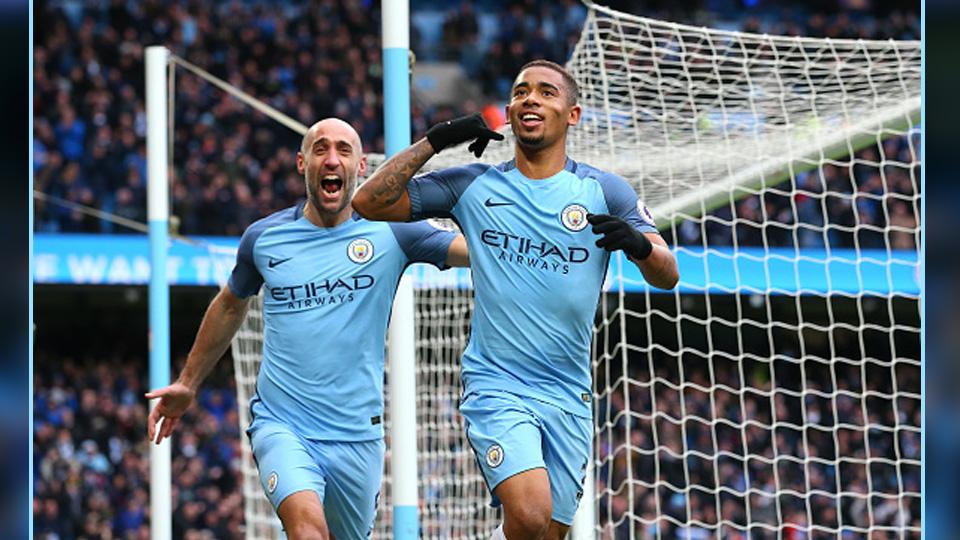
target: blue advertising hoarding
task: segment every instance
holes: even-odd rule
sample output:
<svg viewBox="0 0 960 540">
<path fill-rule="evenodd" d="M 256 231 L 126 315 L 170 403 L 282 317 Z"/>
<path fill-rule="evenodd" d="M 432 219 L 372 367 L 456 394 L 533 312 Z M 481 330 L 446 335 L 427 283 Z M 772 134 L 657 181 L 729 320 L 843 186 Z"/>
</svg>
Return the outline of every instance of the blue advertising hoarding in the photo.
<svg viewBox="0 0 960 540">
<path fill-rule="evenodd" d="M 698 248 L 682 247 L 675 250 L 681 274 L 680 291 L 686 293 L 723 293 L 822 294 L 830 293 L 919 296 L 919 260 L 915 251 L 824 249 L 748 248 Z M 145 285 L 149 278 L 149 252 L 147 238 L 141 235 L 61 234 L 37 233 L 34 238 L 34 281 L 39 284 L 90 284 Z M 171 285 L 218 286 L 225 283 L 233 266 L 239 238 L 201 237 L 189 241 L 171 240 L 168 261 L 168 273 Z M 409 269 L 417 287 L 436 286 L 467 288 L 471 286 L 469 270 L 455 269 L 441 272 L 431 266 L 418 264 Z M 628 292 L 642 292 L 648 289 L 638 269 L 618 256 L 611 258 L 606 287 L 615 289 L 622 268 L 622 282 Z"/>
</svg>

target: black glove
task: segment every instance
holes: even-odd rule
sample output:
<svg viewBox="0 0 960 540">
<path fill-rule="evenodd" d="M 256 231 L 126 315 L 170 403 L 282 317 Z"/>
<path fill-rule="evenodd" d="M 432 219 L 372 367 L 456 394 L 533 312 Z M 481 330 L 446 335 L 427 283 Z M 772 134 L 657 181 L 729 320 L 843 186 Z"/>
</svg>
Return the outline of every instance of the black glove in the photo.
<svg viewBox="0 0 960 540">
<path fill-rule="evenodd" d="M 596 241 L 596 246 L 603 248 L 608 251 L 622 250 L 629 256 L 637 260 L 642 260 L 648 257 L 653 249 L 653 245 L 647 237 L 620 217 L 602 214 L 587 214 L 587 220 L 592 226 L 592 231 L 596 234 L 600 234 L 604 236 Z"/>
<path fill-rule="evenodd" d="M 476 139 L 468 148 L 478 158 L 482 155 L 490 140 L 503 140 L 504 136 L 488 128 L 482 117 L 478 112 L 468 116 L 458 118 L 440 123 L 433 126 L 426 132 L 426 137 L 436 153 L 447 147 Z"/>
</svg>

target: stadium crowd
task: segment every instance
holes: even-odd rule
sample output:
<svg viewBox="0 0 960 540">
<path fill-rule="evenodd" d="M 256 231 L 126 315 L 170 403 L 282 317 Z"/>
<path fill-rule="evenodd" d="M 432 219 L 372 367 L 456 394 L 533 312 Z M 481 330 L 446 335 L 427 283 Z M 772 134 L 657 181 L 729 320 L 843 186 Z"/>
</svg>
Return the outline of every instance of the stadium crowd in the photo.
<svg viewBox="0 0 960 540">
<path fill-rule="evenodd" d="M 145 44 L 163 43 L 178 55 L 305 123 L 331 114 L 352 120 L 370 152 L 383 152 L 381 52 L 378 4 L 367 0 L 305 4 L 282 2 L 269 8 L 254 2 L 132 2 L 113 0 L 109 3 L 72 1 L 38 3 L 36 13 L 44 31 L 34 33 L 34 188 L 48 195 L 138 221 L 145 221 L 145 123 L 142 57 Z M 239 235 L 249 223 L 304 196 L 304 186 L 294 167 L 298 136 L 189 73 L 177 76 L 174 114 L 173 214 L 180 233 L 191 235 Z M 916 223 L 916 172 L 880 163 L 887 159 L 910 164 L 918 146 L 902 137 L 868 149 L 855 155 L 856 167 L 827 166 L 823 173 L 801 176 L 795 213 L 787 196 L 749 197 L 716 212 L 708 231 L 690 221 L 677 232 L 677 242 L 698 245 L 706 234 L 717 245 L 731 244 L 735 234 L 740 245 L 823 245 L 824 234 L 804 228 L 795 240 L 787 228 L 769 224 L 766 238 L 761 232 L 762 214 L 787 226 L 798 220 L 819 227 L 830 224 L 831 245 L 853 246 L 852 234 L 837 231 L 856 222 L 879 227 L 899 225 L 888 240 L 895 247 L 913 247 L 916 239 L 905 231 Z M 579 1 L 528 0 L 510 2 L 464 0 L 444 13 L 442 3 L 420 7 L 441 12 L 439 30 L 425 22 L 413 26 L 412 46 L 418 58 L 458 62 L 469 78 L 479 82 L 489 104 L 468 100 L 459 106 L 413 104 L 413 138 L 420 138 L 431 124 L 495 104 L 498 111 L 509 90 L 510 78 L 526 60 L 541 57 L 564 63 L 577 39 L 587 11 Z M 807 36 L 918 38 L 918 15 L 890 2 L 817 2 L 818 12 L 799 4 L 776 12 L 743 10 L 731 1 L 645 2 L 645 14 L 696 24 L 716 24 L 721 16 L 734 19 L 744 30 Z M 59 203 L 37 200 L 35 229 L 46 232 L 125 232 L 117 226 Z M 883 247 L 885 234 L 868 228 L 860 247 Z M 614 8 L 635 9 L 630 3 L 613 3 Z M 867 15 L 867 7 L 881 16 Z"/>
<path fill-rule="evenodd" d="M 102 358 L 55 358 L 41 349 L 35 354 L 34 403 L 34 538 L 50 540 L 130 538 L 149 540 L 149 442 L 146 436 L 146 358 L 121 356 Z M 243 501 L 240 486 L 240 430 L 231 370 L 222 367 L 213 377 L 214 383 L 201 391 L 197 403 L 184 417 L 172 444 L 173 537 L 193 540 L 243 538 Z"/>
<path fill-rule="evenodd" d="M 330 114 L 353 120 L 370 152 L 383 152 L 379 3 L 366 0 L 263 4 L 248 2 L 142 2 L 37 1 L 34 58 L 34 187 L 47 194 L 142 222 L 146 219 L 145 125 L 142 56 L 145 44 L 162 43 L 179 55 L 306 123 Z M 617 524 L 607 535 L 625 539 L 627 509 L 649 520 L 660 512 L 682 522 L 693 518 L 709 526 L 682 530 L 666 520 L 638 532 L 641 537 L 688 538 L 707 538 L 711 523 L 727 522 L 723 538 L 749 538 L 735 530 L 749 507 L 754 521 L 771 523 L 776 515 L 797 526 L 795 538 L 817 538 L 817 532 L 799 533 L 805 522 L 857 524 L 871 504 L 874 523 L 917 522 L 919 500 L 860 496 L 869 486 L 880 492 L 919 491 L 919 471 L 885 464 L 893 456 L 916 458 L 919 443 L 911 433 L 839 429 L 834 436 L 789 428 L 815 412 L 824 426 L 866 423 L 858 403 L 837 397 L 836 405 L 810 396 L 806 407 L 751 392 L 744 393 L 745 416 L 777 430 L 658 422 L 652 430 L 650 392 L 632 394 L 631 446 L 647 451 L 626 455 L 620 435 L 609 435 L 600 445 L 609 465 L 597 474 L 602 486 L 618 493 L 601 500 L 601 514 Z M 148 538 L 146 409 L 143 358 L 46 358 L 38 351 L 34 385 L 34 526 L 37 539 Z M 172 205 L 183 234 L 238 235 L 252 221 L 305 196 L 295 165 L 298 136 L 191 75 L 177 75 Z M 677 243 L 700 244 L 706 235 L 711 245 L 817 245 L 910 248 L 915 247 L 917 172 L 884 163 L 888 160 L 911 163 L 918 139 L 899 138 L 859 151 L 848 166 L 834 164 L 797 176 L 799 194 L 776 193 L 742 199 L 731 208 L 719 208 L 702 227 L 690 221 L 676 228 Z M 512 76 L 524 61 L 538 57 L 564 62 L 578 36 L 586 11 L 577 0 L 465 1 L 443 14 L 438 40 L 430 40 L 427 28 L 413 28 L 413 47 L 419 58 L 457 61 L 493 103 L 502 103 Z M 174 437 L 174 537 L 187 539 L 242 538 L 238 420 L 231 376 L 211 382 Z M 808 36 L 920 38 L 916 8 L 870 14 L 859 6 L 889 5 L 880 1 L 822 1 L 783 11 L 785 17 L 743 16 L 739 2 L 718 0 L 649 1 L 643 14 L 706 25 L 726 16 L 745 30 Z M 35 223 L 38 232 L 127 232 L 62 205 L 37 200 Z M 702 418 L 741 420 L 741 407 L 731 395 L 690 392 L 683 395 L 685 410 Z M 471 100 L 459 108 L 413 106 L 413 136 L 418 139 L 434 122 L 483 109 Z M 920 424 L 918 403 L 877 403 L 874 425 Z M 744 444 L 756 455 L 852 456 L 840 469 L 812 459 L 805 465 L 781 460 L 776 467 L 758 459 L 742 460 Z M 626 459 L 637 461 L 635 470 L 660 472 L 662 505 L 658 508 L 651 490 L 624 481 Z M 679 393 L 666 391 L 657 397 L 656 410 L 675 415 L 681 410 Z M 667 485 L 726 489 L 719 499 L 708 493 L 670 491 Z M 674 457 L 687 449 L 708 455 L 726 451 L 719 460 Z M 808 498 L 763 495 L 785 490 L 822 493 Z M 813 228 L 788 229 L 793 219 L 817 227 L 834 224 L 826 235 Z M 850 369 L 837 384 L 856 389 L 858 374 Z M 757 492 L 745 506 L 741 493 L 748 482 Z M 608 398 L 613 410 L 625 410 L 621 395 Z M 857 223 L 874 225 L 855 234 L 845 228 Z M 497 9 L 493 31 L 481 20 Z M 750 538 L 765 538 L 769 532 L 756 528 Z M 658 433 L 658 449 L 654 454 L 652 432 Z M 855 460 L 873 458 L 868 469 Z M 442 11 L 444 2 L 425 6 Z M 886 224 L 901 228 L 883 234 Z M 866 538 L 849 532 L 843 538 Z"/>
</svg>

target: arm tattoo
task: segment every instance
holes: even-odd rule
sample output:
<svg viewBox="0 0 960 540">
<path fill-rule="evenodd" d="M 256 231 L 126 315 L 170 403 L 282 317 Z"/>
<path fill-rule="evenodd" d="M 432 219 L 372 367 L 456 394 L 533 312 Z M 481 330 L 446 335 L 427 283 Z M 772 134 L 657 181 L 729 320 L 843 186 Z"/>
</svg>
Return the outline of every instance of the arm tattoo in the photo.
<svg viewBox="0 0 960 540">
<path fill-rule="evenodd" d="M 371 199 L 379 205 L 390 206 L 399 200 L 409 181 L 434 153 L 433 148 L 426 139 L 423 139 L 397 154 L 380 166 L 367 182 L 371 184 L 372 192 Z"/>
</svg>

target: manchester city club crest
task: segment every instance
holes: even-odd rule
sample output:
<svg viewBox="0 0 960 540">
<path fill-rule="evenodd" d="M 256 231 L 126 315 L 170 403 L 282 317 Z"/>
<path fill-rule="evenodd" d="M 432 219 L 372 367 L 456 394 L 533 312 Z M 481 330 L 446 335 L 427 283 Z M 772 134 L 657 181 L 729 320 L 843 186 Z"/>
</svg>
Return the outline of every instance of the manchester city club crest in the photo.
<svg viewBox="0 0 960 540">
<path fill-rule="evenodd" d="M 360 264 L 368 262 L 373 257 L 373 244 L 368 240 L 364 238 L 354 239 L 348 246 L 347 251 L 348 258 L 355 263 Z"/>
<path fill-rule="evenodd" d="M 267 482 L 267 489 L 268 493 L 272 494 L 276 490 L 278 483 L 278 475 L 276 471 L 272 471 L 269 476 Z"/>
<path fill-rule="evenodd" d="M 583 230 L 588 224 L 586 217 L 587 216 L 587 212 L 586 208 L 578 204 L 572 204 L 565 207 L 561 214 L 561 223 L 569 230 L 576 232 Z"/>
<path fill-rule="evenodd" d="M 497 444 L 493 444 L 486 450 L 486 462 L 489 467 L 494 468 L 498 467 L 502 463 L 504 456 L 503 448 Z"/>
</svg>

